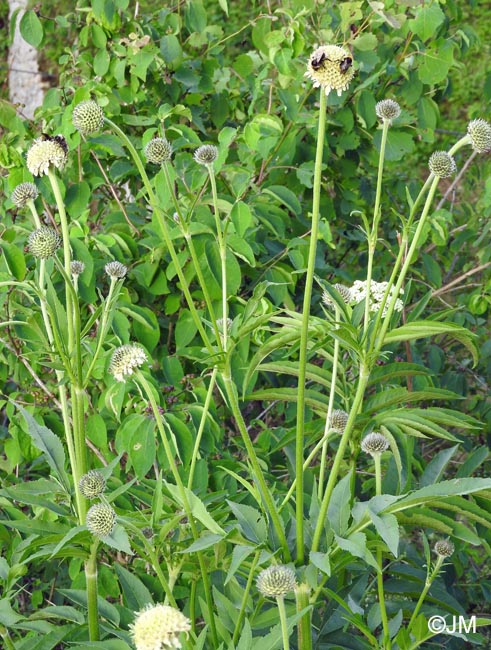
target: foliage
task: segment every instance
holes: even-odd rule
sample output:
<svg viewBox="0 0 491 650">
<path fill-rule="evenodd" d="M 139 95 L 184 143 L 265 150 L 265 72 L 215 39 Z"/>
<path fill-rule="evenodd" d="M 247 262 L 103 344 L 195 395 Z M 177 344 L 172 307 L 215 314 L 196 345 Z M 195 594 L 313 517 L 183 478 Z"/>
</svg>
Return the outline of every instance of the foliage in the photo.
<svg viewBox="0 0 491 650">
<path fill-rule="evenodd" d="M 0 632 L 7 648 L 56 647 L 127 649 L 134 612 L 161 601 L 183 610 L 193 627 L 183 647 L 236 649 L 313 648 L 461 648 L 482 643 L 485 634 L 433 635 L 426 624 L 432 614 L 471 616 L 476 602 L 490 606 L 483 550 L 489 551 L 491 482 L 486 473 L 489 451 L 481 422 L 491 420 L 486 394 L 489 363 L 489 247 L 485 247 L 491 203 L 485 156 L 473 157 L 465 176 L 440 180 L 434 203 L 428 193 L 426 161 L 432 150 L 449 149 L 465 135 L 466 120 L 484 116 L 476 103 L 447 131 L 441 118 L 455 94 L 465 103 L 456 83 L 474 63 L 475 32 L 463 22 L 459 2 L 365 2 L 317 3 L 310 0 L 249 4 L 193 0 L 153 10 L 151 2 L 137 16 L 127 0 L 91 0 L 49 21 L 29 11 L 20 26 L 25 39 L 42 48 L 59 30 L 68 40 L 59 53 L 59 87 L 49 90 L 34 126 L 22 122 L 6 102 L 0 106 L 3 207 L 0 266 L 2 415 L 1 570 Z M 344 43 L 352 54 L 357 74 L 348 91 L 322 98 L 304 78 L 305 64 L 317 43 Z M 367 279 L 367 267 L 374 281 L 402 282 L 404 311 L 369 311 L 368 303 L 346 304 L 337 285 Z M 33 179 L 22 158 L 40 132 L 65 136 L 69 161 L 62 172 Z M 92 536 L 84 523 L 88 505 L 77 484 L 89 468 L 101 470 L 108 485 L 97 501 L 118 515 L 110 533 Z M 57 260 L 38 261 L 24 246 L 40 212 L 45 222 L 62 229 L 65 245 Z M 295 567 L 299 590 L 266 600 L 254 585 L 259 572 L 273 563 Z M 72 124 L 73 107 L 93 98 L 107 118 L 102 132 L 83 136 Z M 113 350 L 135 343 L 148 354 L 149 364 L 134 363 L 126 383 L 115 380 Z M 172 163 L 146 164 L 144 147 L 156 136 L 172 144 Z M 35 182 L 40 194 L 31 211 L 12 205 L 12 190 L 25 181 Z M 375 104 L 386 98 L 398 99 L 403 111 L 392 125 L 379 125 Z M 391 448 L 382 455 L 360 454 L 360 441 L 374 430 L 383 433 Z M 199 165 L 192 154 L 204 143 L 219 147 L 214 165 Z M 451 537 L 456 549 L 450 561 L 435 559 L 434 541 Z M 328 428 L 333 407 L 350 414 L 343 434 Z M 127 277 L 112 277 L 103 270 L 114 259 L 128 267 Z M 469 149 L 458 146 L 455 157 L 459 170 L 467 166 Z M 71 258 L 86 265 L 76 282 L 69 274 Z M 320 148 L 315 135 L 325 113 L 327 135 Z M 469 279 L 476 283 L 471 292 L 453 293 Z M 376 174 L 379 160 L 384 162 L 382 195 Z M 312 301 L 305 302 L 310 274 L 314 278 Z M 318 239 L 309 235 L 318 218 Z"/>
</svg>

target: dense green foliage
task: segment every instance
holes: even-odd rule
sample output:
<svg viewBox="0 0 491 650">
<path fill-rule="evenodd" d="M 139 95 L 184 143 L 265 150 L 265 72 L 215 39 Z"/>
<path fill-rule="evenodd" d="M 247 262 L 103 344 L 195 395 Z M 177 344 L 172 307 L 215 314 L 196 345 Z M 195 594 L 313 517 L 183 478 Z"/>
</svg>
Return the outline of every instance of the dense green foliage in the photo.
<svg viewBox="0 0 491 650">
<path fill-rule="evenodd" d="M 272 563 L 295 565 L 298 582 L 307 585 L 311 603 L 287 595 L 286 610 L 293 648 L 470 648 L 485 642 L 488 627 L 475 634 L 435 636 L 427 632 L 427 618 L 490 613 L 491 587 L 487 569 L 491 538 L 489 452 L 491 344 L 489 340 L 491 184 L 489 155 L 474 155 L 462 177 L 441 180 L 404 285 L 404 313 L 394 312 L 374 357 L 365 356 L 367 336 L 377 333 L 376 313 L 367 325 L 363 304 L 347 307 L 332 286 L 365 279 L 383 132 L 375 111 L 377 101 L 396 98 L 403 110 L 388 131 L 379 227 L 372 277 L 379 282 L 388 280 L 403 241 L 410 245 L 415 228 L 406 228 L 409 212 L 427 176 L 430 152 L 449 149 L 466 133 L 468 119 L 486 118 L 489 78 L 466 105 L 465 80 L 478 63 L 480 43 L 459 2 L 338 2 L 233 3 L 193 0 L 153 10 L 150 2 L 136 15 L 128 0 L 91 0 L 49 20 L 30 12 L 24 20 L 23 38 L 56 51 L 59 85 L 50 89 L 33 125 L 22 122 L 5 101 L 0 105 L 3 220 L 0 234 L 1 404 L 0 632 L 8 649 L 101 648 L 128 650 L 134 612 L 166 598 L 191 618 L 192 634 L 183 647 L 274 650 L 282 645 L 276 604 L 257 593 L 257 573 Z M 326 480 L 339 455 L 339 475 L 318 543 L 320 454 L 303 473 L 305 557 L 299 551 L 295 492 L 284 502 L 296 473 L 297 412 L 303 303 L 312 227 L 319 93 L 304 76 L 309 55 L 319 43 L 343 43 L 353 55 L 356 75 L 347 92 L 328 94 L 317 248 L 306 366 L 305 459 L 323 437 L 332 384 L 335 408 L 351 412 L 364 367 L 370 371 L 344 455 L 338 435 L 328 439 Z M 60 205 L 48 176 L 33 177 L 25 165 L 25 152 L 40 133 L 62 134 L 68 142 L 68 164 L 57 175 L 67 213 L 72 256 L 86 265 L 77 283 L 83 383 L 71 366 L 69 281 L 51 260 L 46 261 L 46 294 L 41 296 L 39 265 L 25 243 L 34 227 L 29 212 L 12 204 L 11 193 L 21 182 L 35 182 L 40 194 L 35 203 L 44 223 L 59 224 Z M 62 416 L 64 389 L 82 412 L 82 433 L 88 448 L 88 468 L 101 468 L 107 481 L 106 497 L 118 516 L 116 529 L 98 547 L 100 643 L 87 617 L 87 567 L 95 555 L 93 538 L 85 525 L 74 465 Z M 135 381 L 117 382 L 108 370 L 114 348 L 137 341 L 152 359 Z M 71 122 L 74 106 L 95 99 L 108 119 L 102 131 L 84 138 Z M 436 574 L 421 614 L 408 624 L 434 562 L 433 543 L 449 536 L 456 553 Z M 392 446 L 382 457 L 383 479 L 379 487 L 376 461 L 360 451 L 360 440 L 374 430 L 384 432 Z M 153 137 L 166 137 L 173 149 L 171 165 L 147 164 L 143 150 Z M 211 316 L 222 317 L 223 273 L 231 327 L 227 348 Z M 213 175 L 192 156 L 202 143 L 219 147 Z M 114 284 L 103 269 L 113 259 L 128 266 L 128 275 Z M 45 303 L 62 342 L 58 356 L 40 306 Z M 390 636 L 385 628 L 376 574 L 382 566 Z M 217 213 L 225 223 L 226 265 L 222 261 Z M 468 165 L 468 147 L 454 155 L 459 171 Z M 179 492 L 172 456 L 177 456 L 179 477 L 193 492 Z M 336 317 L 321 299 L 325 290 L 337 306 Z M 334 383 L 335 340 L 341 349 Z"/>
</svg>

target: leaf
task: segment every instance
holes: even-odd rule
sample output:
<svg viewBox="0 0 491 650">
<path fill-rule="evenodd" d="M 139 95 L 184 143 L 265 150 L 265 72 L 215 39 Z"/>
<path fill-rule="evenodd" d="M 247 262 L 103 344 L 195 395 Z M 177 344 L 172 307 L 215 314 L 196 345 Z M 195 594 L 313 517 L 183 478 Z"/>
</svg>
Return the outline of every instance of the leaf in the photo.
<svg viewBox="0 0 491 650">
<path fill-rule="evenodd" d="M 29 616 L 29 620 L 34 620 L 56 618 L 77 623 L 81 626 L 84 622 L 84 616 L 80 611 L 70 606 L 62 606 L 48 605 L 42 609 L 34 612 Z"/>
<path fill-rule="evenodd" d="M 428 40 L 430 38 L 434 38 L 439 28 L 445 19 L 445 14 L 437 3 L 433 3 L 427 6 L 420 6 L 415 9 L 416 13 L 415 18 L 408 21 L 409 28 L 424 41 Z"/>
<path fill-rule="evenodd" d="M 193 515 L 210 531 L 220 535 L 225 536 L 225 532 L 211 516 L 203 503 L 192 491 L 185 487 L 184 488 L 185 494 Z M 166 488 L 172 495 L 181 508 L 185 509 L 181 494 L 177 486 L 164 481 L 164 484 Z"/>
<path fill-rule="evenodd" d="M 238 504 L 232 501 L 227 500 L 228 505 L 237 518 L 239 524 L 245 537 L 255 543 L 262 544 L 267 541 L 267 525 L 261 513 L 253 507 L 243 504 Z"/>
<path fill-rule="evenodd" d="M 421 487 L 422 487 L 436 483 L 440 480 L 446 467 L 459 448 L 459 444 L 455 446 L 441 451 L 433 458 L 427 466 L 419 482 Z"/>
<path fill-rule="evenodd" d="M 240 544 L 234 546 L 232 553 L 232 558 L 228 572 L 224 584 L 225 586 L 229 581 L 235 574 L 238 569 L 242 563 L 249 555 L 255 551 L 255 547 L 251 546 L 245 546 Z"/>
<path fill-rule="evenodd" d="M 29 10 L 24 13 L 20 21 L 19 27 L 22 38 L 28 43 L 37 49 L 40 45 L 43 39 L 43 27 L 41 22 L 35 12 L 36 11 Z"/>
<path fill-rule="evenodd" d="M 350 512 L 351 490 L 350 488 L 352 472 L 351 471 L 340 480 L 334 488 L 328 510 L 327 516 L 330 524 L 334 532 L 342 537 L 347 530 L 350 517 Z"/>
<path fill-rule="evenodd" d="M 123 552 L 129 555 L 133 554 L 130 544 L 128 536 L 124 528 L 120 524 L 116 524 L 111 534 L 107 536 L 101 537 L 102 542 L 115 549 Z"/>
<path fill-rule="evenodd" d="M 331 576 L 331 568 L 329 558 L 329 554 L 327 553 L 315 552 L 311 551 L 309 557 L 311 563 L 327 576 Z"/>
<path fill-rule="evenodd" d="M 388 547 L 391 553 L 398 558 L 399 530 L 399 526 L 397 518 L 393 515 L 389 514 L 381 515 L 380 516 L 372 511 L 368 507 L 368 511 L 377 531 Z"/>
<path fill-rule="evenodd" d="M 413 321 L 395 329 L 387 333 L 384 340 L 385 345 L 396 342 L 412 340 L 440 335 L 448 335 L 457 340 L 466 347 L 473 357 L 474 364 L 476 364 L 478 359 L 478 354 L 476 344 L 477 336 L 464 327 L 453 323 L 425 320 L 420 321 Z"/>
<path fill-rule="evenodd" d="M 218 542 L 222 540 L 223 536 L 218 534 L 204 532 L 200 537 L 189 546 L 182 550 L 178 552 L 183 553 L 194 553 L 217 545 Z"/>
<path fill-rule="evenodd" d="M 21 250 L 17 246 L 6 241 L 3 239 L 0 243 L 8 268 L 10 272 L 16 280 L 23 281 L 26 274 L 26 265 L 24 256 Z"/>
<path fill-rule="evenodd" d="M 337 535 L 335 537 L 337 543 L 340 548 L 347 551 L 356 557 L 358 557 L 366 561 L 367 563 L 378 571 L 380 570 L 378 565 L 372 553 L 368 550 L 366 538 L 365 534 L 361 532 L 352 532 L 348 538 L 343 538 Z"/>
<path fill-rule="evenodd" d="M 115 563 L 114 568 L 118 577 L 126 601 L 126 605 L 130 610 L 137 611 L 143 609 L 146 605 L 154 603 L 151 593 L 141 580 L 138 577 L 131 573 L 119 563 Z"/>
<path fill-rule="evenodd" d="M 28 431 L 32 439 L 34 444 L 40 451 L 44 453 L 47 461 L 54 473 L 65 488 L 68 493 L 70 492 L 70 483 L 67 475 L 65 471 L 65 454 L 62 443 L 56 435 L 49 429 L 43 425 L 39 425 L 32 415 L 23 407 L 17 403 L 13 402 L 24 418 L 28 427 Z"/>
<path fill-rule="evenodd" d="M 445 481 L 416 490 L 408 494 L 402 496 L 393 504 L 384 511 L 390 513 L 398 512 L 405 509 L 430 502 L 438 503 L 438 499 L 444 499 L 448 497 L 457 495 L 461 496 L 487 490 L 491 490 L 491 479 L 483 478 L 465 478 L 461 479 L 453 479 Z"/>
<path fill-rule="evenodd" d="M 422 63 L 418 69 L 418 74 L 419 78 L 422 83 L 432 85 L 437 84 L 445 80 L 448 76 L 450 68 L 454 62 L 454 48 L 456 45 L 449 39 L 440 39 L 430 44 L 424 53 Z"/>
<path fill-rule="evenodd" d="M 288 188 L 283 186 L 273 185 L 275 186 L 270 186 L 262 190 L 264 194 L 268 194 L 274 197 L 282 204 L 287 207 L 289 211 L 298 217 L 302 211 L 302 206 L 294 193 Z"/>
<path fill-rule="evenodd" d="M 270 633 L 266 636 L 260 638 L 254 637 L 254 650 L 278 650 L 282 647 L 282 634 L 281 625 L 279 624 L 274 626 Z M 288 617 L 287 622 L 288 635 L 291 634 L 294 626 L 311 608 L 311 606 L 307 607 L 297 613 L 292 617 Z"/>
<path fill-rule="evenodd" d="M 116 626 L 119 626 L 120 620 L 120 615 L 118 609 L 113 605 L 105 600 L 99 595 L 97 599 L 98 605 L 99 615 L 112 623 Z M 57 591 L 68 599 L 80 606 L 87 608 L 87 594 L 85 590 L 79 589 L 58 589 Z"/>
</svg>

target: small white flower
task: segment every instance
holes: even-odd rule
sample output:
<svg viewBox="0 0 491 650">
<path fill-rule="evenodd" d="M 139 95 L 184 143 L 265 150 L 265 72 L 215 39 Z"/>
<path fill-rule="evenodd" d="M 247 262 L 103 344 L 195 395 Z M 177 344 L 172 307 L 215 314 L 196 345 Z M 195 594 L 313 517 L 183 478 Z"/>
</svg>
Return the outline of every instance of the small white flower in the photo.
<svg viewBox="0 0 491 650">
<path fill-rule="evenodd" d="M 143 348 L 136 344 L 126 344 L 115 349 L 112 356 L 108 371 L 114 376 L 116 380 L 124 382 L 128 376 L 132 375 L 134 371 L 143 365 L 147 360 L 147 356 Z"/>
<path fill-rule="evenodd" d="M 130 630 L 136 650 L 179 650 L 182 646 L 180 640 L 180 634 L 184 633 L 186 637 L 191 628 L 190 620 L 178 610 L 172 607 L 161 604 L 151 605 L 136 614 L 135 622 L 130 625 Z"/>
</svg>

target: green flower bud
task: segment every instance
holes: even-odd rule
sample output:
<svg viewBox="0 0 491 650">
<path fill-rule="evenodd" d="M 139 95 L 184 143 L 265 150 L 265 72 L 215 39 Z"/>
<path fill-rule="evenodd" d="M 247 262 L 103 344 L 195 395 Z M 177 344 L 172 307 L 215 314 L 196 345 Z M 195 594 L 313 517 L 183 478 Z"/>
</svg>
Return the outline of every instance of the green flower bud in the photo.
<svg viewBox="0 0 491 650">
<path fill-rule="evenodd" d="M 387 450 L 389 446 L 389 442 L 385 436 L 380 433 L 372 432 L 363 439 L 361 443 L 361 447 L 364 452 L 374 456 L 383 452 Z"/>
<path fill-rule="evenodd" d="M 47 226 L 42 226 L 42 227 L 32 232 L 28 239 L 28 247 L 33 256 L 39 259 L 47 259 L 53 256 L 58 248 L 61 246 L 62 240 L 61 238 L 55 230 Z"/>
<path fill-rule="evenodd" d="M 106 485 L 106 481 L 103 474 L 97 470 L 91 470 L 82 476 L 79 482 L 79 487 L 80 491 L 84 497 L 90 500 L 99 496 L 104 492 Z"/>
<path fill-rule="evenodd" d="M 441 557 L 449 557 L 453 554 L 454 550 L 454 546 L 452 542 L 448 540 L 440 540 L 435 543 L 434 548 L 435 552 Z"/>
<path fill-rule="evenodd" d="M 428 165 L 431 173 L 440 178 L 446 178 L 454 174 L 457 168 L 454 159 L 446 152 L 442 151 L 438 151 L 433 153 L 430 157 Z"/>
<path fill-rule="evenodd" d="M 278 597 L 283 596 L 295 589 L 296 585 L 296 579 L 295 572 L 289 567 L 282 565 L 273 565 L 261 571 L 257 579 L 257 587 L 260 593 L 266 597 Z"/>
<path fill-rule="evenodd" d="M 195 151 L 194 156 L 195 161 L 200 164 L 206 166 L 211 166 L 218 156 L 218 148 L 213 145 L 202 145 Z"/>
<path fill-rule="evenodd" d="M 343 410 L 336 409 L 332 411 L 329 424 L 329 429 L 341 434 L 344 432 L 348 419 L 348 413 Z"/>
<path fill-rule="evenodd" d="M 377 103 L 375 109 L 377 117 L 385 121 L 391 121 L 399 116 L 401 111 L 399 104 L 395 101 L 390 99 L 386 99 L 381 101 Z"/>
<path fill-rule="evenodd" d="M 10 198 L 14 204 L 18 207 L 23 207 L 28 201 L 33 200 L 33 201 L 37 198 L 39 193 L 37 188 L 35 184 L 29 182 L 25 182 L 16 186 L 13 191 Z"/>
<path fill-rule="evenodd" d="M 103 128 L 104 122 L 104 113 L 101 107 L 93 100 L 85 100 L 76 105 L 72 114 L 72 122 L 76 129 L 84 135 L 89 135 L 98 132 Z"/>
<path fill-rule="evenodd" d="M 148 162 L 156 164 L 162 164 L 170 160 L 172 155 L 172 145 L 164 138 L 154 138 L 147 143 L 144 150 L 145 157 L 147 158 Z"/>
<path fill-rule="evenodd" d="M 491 150 L 491 125 L 486 121 L 482 119 L 477 119 L 471 121 L 468 125 L 467 131 L 471 141 L 474 150 L 480 153 L 484 153 Z"/>
<path fill-rule="evenodd" d="M 73 260 L 70 265 L 70 268 L 72 276 L 78 276 L 82 274 L 85 268 L 85 264 L 81 261 L 75 260 Z"/>
<path fill-rule="evenodd" d="M 121 263 L 117 261 L 106 263 L 105 268 L 105 272 L 110 278 L 121 279 L 125 277 L 127 273 L 127 267 Z"/>
<path fill-rule="evenodd" d="M 96 537 L 101 538 L 109 536 L 114 529 L 116 522 L 116 514 L 112 507 L 105 503 L 97 503 L 90 507 L 86 516 L 86 525 L 90 533 Z"/>
<path fill-rule="evenodd" d="M 124 382 L 126 377 L 133 374 L 134 370 L 140 367 L 146 362 L 147 358 L 146 354 L 142 347 L 136 344 L 126 344 L 115 349 L 112 356 L 108 371 L 114 376 L 116 380 Z"/>
</svg>

